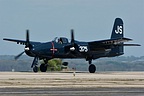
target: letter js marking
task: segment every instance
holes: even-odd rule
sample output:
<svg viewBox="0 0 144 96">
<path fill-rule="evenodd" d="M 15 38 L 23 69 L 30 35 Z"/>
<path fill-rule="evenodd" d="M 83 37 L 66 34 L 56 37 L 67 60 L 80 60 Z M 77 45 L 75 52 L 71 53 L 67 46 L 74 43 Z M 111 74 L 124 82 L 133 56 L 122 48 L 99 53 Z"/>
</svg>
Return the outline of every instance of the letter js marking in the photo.
<svg viewBox="0 0 144 96">
<path fill-rule="evenodd" d="M 122 26 L 117 26 L 117 29 L 115 31 L 116 34 L 122 34 Z"/>
</svg>

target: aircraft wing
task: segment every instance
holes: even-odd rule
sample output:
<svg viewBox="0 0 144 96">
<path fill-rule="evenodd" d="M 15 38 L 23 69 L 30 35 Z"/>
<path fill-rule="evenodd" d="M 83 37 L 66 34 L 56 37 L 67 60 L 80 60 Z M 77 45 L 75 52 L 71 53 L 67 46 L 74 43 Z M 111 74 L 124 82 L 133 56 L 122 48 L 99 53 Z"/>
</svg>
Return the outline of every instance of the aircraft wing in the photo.
<svg viewBox="0 0 144 96">
<path fill-rule="evenodd" d="M 3 40 L 7 41 L 16 42 L 17 44 L 26 45 L 26 41 L 25 40 L 21 40 L 11 39 L 4 38 Z M 32 43 L 41 43 L 39 42 L 29 42 Z"/>
<path fill-rule="evenodd" d="M 141 46 L 138 44 L 124 44 L 124 42 L 132 41 L 132 39 L 126 38 L 118 38 L 114 39 L 110 39 L 97 41 L 88 42 L 89 45 L 91 50 L 102 50 L 109 49 L 115 46 Z"/>
<path fill-rule="evenodd" d="M 132 39 L 126 38 L 119 38 L 117 39 L 110 39 L 97 41 L 89 42 L 90 46 L 91 45 L 95 44 L 93 45 L 97 44 L 100 45 L 98 44 L 103 45 L 115 45 L 125 42 L 132 41 Z"/>
<path fill-rule="evenodd" d="M 14 42 L 16 42 L 18 44 L 25 45 L 26 43 L 26 41 L 22 40 L 10 39 L 4 38 L 3 40 Z"/>
</svg>

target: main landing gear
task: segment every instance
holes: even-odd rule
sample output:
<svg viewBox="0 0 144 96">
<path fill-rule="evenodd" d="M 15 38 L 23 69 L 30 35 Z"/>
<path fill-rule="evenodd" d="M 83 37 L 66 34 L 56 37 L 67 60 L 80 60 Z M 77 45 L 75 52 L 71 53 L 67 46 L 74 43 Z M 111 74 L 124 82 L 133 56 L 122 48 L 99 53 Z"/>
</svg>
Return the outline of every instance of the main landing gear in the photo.
<svg viewBox="0 0 144 96">
<path fill-rule="evenodd" d="M 42 72 L 46 72 L 47 70 L 47 66 L 49 65 L 45 64 L 41 64 L 40 67 L 40 71 Z M 33 68 L 33 72 L 36 72 L 34 73 L 38 72 L 38 66 L 36 64 Z"/>
<path fill-rule="evenodd" d="M 38 57 L 35 57 L 31 66 L 32 69 L 33 67 L 33 72 L 36 72 L 34 73 L 38 72 Z M 47 62 L 49 61 L 44 59 L 44 63 L 40 65 L 40 71 L 42 72 L 46 72 L 47 70 L 47 65 L 48 67 Z"/>
<path fill-rule="evenodd" d="M 89 61 L 89 72 L 91 73 L 95 73 L 96 69 L 96 66 L 94 64 L 90 64 L 93 62 L 90 60 Z"/>
</svg>

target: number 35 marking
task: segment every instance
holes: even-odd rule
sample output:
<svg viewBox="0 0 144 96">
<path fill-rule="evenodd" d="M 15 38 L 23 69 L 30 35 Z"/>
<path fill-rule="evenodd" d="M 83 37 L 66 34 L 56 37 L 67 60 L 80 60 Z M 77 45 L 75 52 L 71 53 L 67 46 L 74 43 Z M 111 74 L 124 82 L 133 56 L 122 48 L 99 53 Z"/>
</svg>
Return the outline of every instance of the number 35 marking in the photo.
<svg viewBox="0 0 144 96">
<path fill-rule="evenodd" d="M 88 50 L 87 46 L 79 46 L 79 51 L 82 52 L 88 52 Z"/>
</svg>

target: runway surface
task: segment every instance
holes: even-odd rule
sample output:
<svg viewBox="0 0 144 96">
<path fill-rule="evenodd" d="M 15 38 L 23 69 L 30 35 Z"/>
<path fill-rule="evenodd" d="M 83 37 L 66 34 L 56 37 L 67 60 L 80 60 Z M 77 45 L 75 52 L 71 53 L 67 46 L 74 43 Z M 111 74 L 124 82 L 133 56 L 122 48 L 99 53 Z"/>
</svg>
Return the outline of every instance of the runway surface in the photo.
<svg viewBox="0 0 144 96">
<path fill-rule="evenodd" d="M 144 88 L 97 88 L 93 87 L 95 88 L 0 88 L 0 96 L 144 96 Z"/>
<path fill-rule="evenodd" d="M 73 72 L 67 73 L 41 73 L 23 72 L 0 72 L 0 96 L 144 96 L 144 72 L 99 72 L 94 74 L 86 73 L 76 73 L 74 74 Z"/>
</svg>

